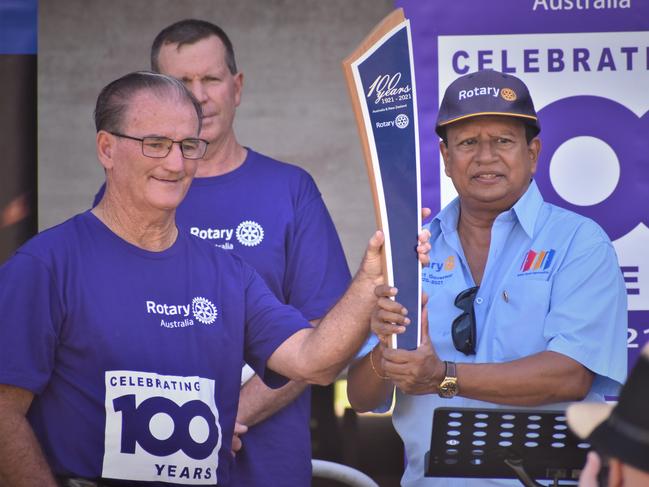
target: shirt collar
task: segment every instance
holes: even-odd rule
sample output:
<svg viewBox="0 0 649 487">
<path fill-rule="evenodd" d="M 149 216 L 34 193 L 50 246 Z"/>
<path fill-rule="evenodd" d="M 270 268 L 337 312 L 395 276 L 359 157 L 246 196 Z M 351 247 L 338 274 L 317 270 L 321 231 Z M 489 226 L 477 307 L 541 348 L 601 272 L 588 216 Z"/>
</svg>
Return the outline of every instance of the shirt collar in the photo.
<svg viewBox="0 0 649 487">
<path fill-rule="evenodd" d="M 511 218 L 515 215 L 523 229 L 530 238 L 532 239 L 536 222 L 541 208 L 544 201 L 536 183 L 533 179 L 527 190 L 519 199 L 510 210 L 503 212 L 497 219 L 504 219 Z M 441 232 L 447 236 L 456 231 L 460 212 L 459 198 L 458 196 L 445 207 L 437 214 L 431 223 L 439 225 Z"/>
<path fill-rule="evenodd" d="M 520 224 L 523 229 L 530 238 L 533 238 L 536 223 L 539 213 L 544 201 L 536 183 L 533 179 L 527 190 L 520 199 L 516 202 L 511 211 L 515 213 Z"/>
<path fill-rule="evenodd" d="M 438 225 L 442 233 L 447 237 L 451 234 L 457 231 L 457 227 L 460 213 L 459 197 L 456 197 L 437 214 L 431 223 L 433 225 Z"/>
</svg>

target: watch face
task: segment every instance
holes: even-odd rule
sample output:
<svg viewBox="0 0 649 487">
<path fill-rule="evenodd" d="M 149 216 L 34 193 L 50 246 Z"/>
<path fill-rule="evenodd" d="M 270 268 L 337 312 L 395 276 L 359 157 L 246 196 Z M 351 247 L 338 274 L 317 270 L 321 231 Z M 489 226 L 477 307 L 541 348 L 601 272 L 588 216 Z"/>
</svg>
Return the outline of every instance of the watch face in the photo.
<svg viewBox="0 0 649 487">
<path fill-rule="evenodd" d="M 446 380 L 439 386 L 439 396 L 447 398 L 454 397 L 458 392 L 458 387 L 456 382 L 452 380 Z"/>
</svg>

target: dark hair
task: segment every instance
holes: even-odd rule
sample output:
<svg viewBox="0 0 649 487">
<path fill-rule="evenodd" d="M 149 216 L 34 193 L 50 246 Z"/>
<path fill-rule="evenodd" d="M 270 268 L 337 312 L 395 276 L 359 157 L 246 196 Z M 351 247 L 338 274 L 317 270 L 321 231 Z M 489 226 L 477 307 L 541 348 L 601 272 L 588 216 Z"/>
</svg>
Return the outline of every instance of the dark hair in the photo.
<svg viewBox="0 0 649 487">
<path fill-rule="evenodd" d="M 199 125 L 199 133 L 202 126 L 202 109 L 200 104 L 188 89 L 179 81 L 172 77 L 147 71 L 139 71 L 130 73 L 110 83 L 102 89 L 97 99 L 94 115 L 95 124 L 97 133 L 101 130 L 110 131 L 120 131 L 123 122 L 130 103 L 135 95 L 142 91 L 147 91 L 164 98 L 174 97 L 178 100 L 186 101 L 192 104 L 197 114 Z"/>
<path fill-rule="evenodd" d="M 525 131 L 527 144 L 529 145 L 530 143 L 540 132 L 537 127 L 534 126 L 528 123 L 525 123 Z"/>
<path fill-rule="evenodd" d="M 168 44 L 178 44 L 178 47 L 188 44 L 192 44 L 212 36 L 216 36 L 224 45 L 226 53 L 225 61 L 231 74 L 237 74 L 237 68 L 233 46 L 228 36 L 221 28 L 216 25 L 206 21 L 194 19 L 187 19 L 175 23 L 162 30 L 156 37 L 153 42 L 150 55 L 151 69 L 156 72 L 160 72 L 159 63 L 159 53 L 163 45 Z"/>
<path fill-rule="evenodd" d="M 536 127 L 528 123 L 524 123 L 526 141 L 528 146 L 532 140 L 538 135 L 539 131 Z M 448 139 L 446 127 L 444 126 L 438 128 L 440 137 L 444 145 L 448 147 Z"/>
</svg>

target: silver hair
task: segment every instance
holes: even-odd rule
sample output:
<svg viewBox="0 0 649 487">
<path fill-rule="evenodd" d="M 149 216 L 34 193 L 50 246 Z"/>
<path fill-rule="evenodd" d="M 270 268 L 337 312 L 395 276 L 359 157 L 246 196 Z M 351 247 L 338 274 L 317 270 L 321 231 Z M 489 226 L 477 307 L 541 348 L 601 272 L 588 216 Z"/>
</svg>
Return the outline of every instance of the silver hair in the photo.
<svg viewBox="0 0 649 487">
<path fill-rule="evenodd" d="M 172 77 L 148 71 L 139 71 L 130 73 L 110 83 L 102 89 L 97 99 L 94 115 L 94 119 L 97 133 L 101 130 L 110 131 L 120 131 L 130 103 L 135 95 L 141 92 L 149 92 L 161 97 L 174 97 L 178 100 L 185 101 L 192 104 L 196 112 L 199 124 L 198 133 L 202 126 L 202 109 L 200 104 L 189 90 L 179 81 Z"/>
</svg>

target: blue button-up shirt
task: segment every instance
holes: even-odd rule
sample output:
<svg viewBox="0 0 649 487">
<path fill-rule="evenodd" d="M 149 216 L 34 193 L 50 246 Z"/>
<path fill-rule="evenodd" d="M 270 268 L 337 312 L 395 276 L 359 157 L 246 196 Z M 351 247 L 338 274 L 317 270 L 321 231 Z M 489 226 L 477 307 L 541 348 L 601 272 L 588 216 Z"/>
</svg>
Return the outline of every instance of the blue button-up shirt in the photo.
<svg viewBox="0 0 649 487">
<path fill-rule="evenodd" d="M 626 291 L 613 246 L 604 231 L 592 220 L 544 202 L 534 180 L 527 191 L 511 209 L 500 214 L 493 223 L 488 259 L 474 305 L 477 329 L 476 355 L 467 356 L 455 349 L 451 335 L 451 322 L 463 311 L 454 306 L 455 297 L 462 291 L 475 285 L 457 231 L 460 207 L 458 198 L 450 203 L 430 222 L 431 242 L 430 264 L 423 270 L 423 289 L 428 294 L 429 328 L 431 340 L 441 359 L 463 363 L 493 363 L 511 361 L 544 351 L 553 351 L 568 356 L 582 364 L 596 375 L 587 400 L 604 400 L 604 395 L 615 395 L 626 376 L 627 360 L 626 340 L 627 332 Z M 490 403 L 458 397 L 449 400 L 433 395 L 410 396 L 397 391 L 393 421 L 405 445 L 408 464 L 402 482 L 403 486 L 520 485 L 519 481 L 423 478 L 424 456 L 430 447 L 433 410 L 437 407 L 495 407 Z M 551 404 L 543 408 L 562 409 L 566 404 Z"/>
</svg>

